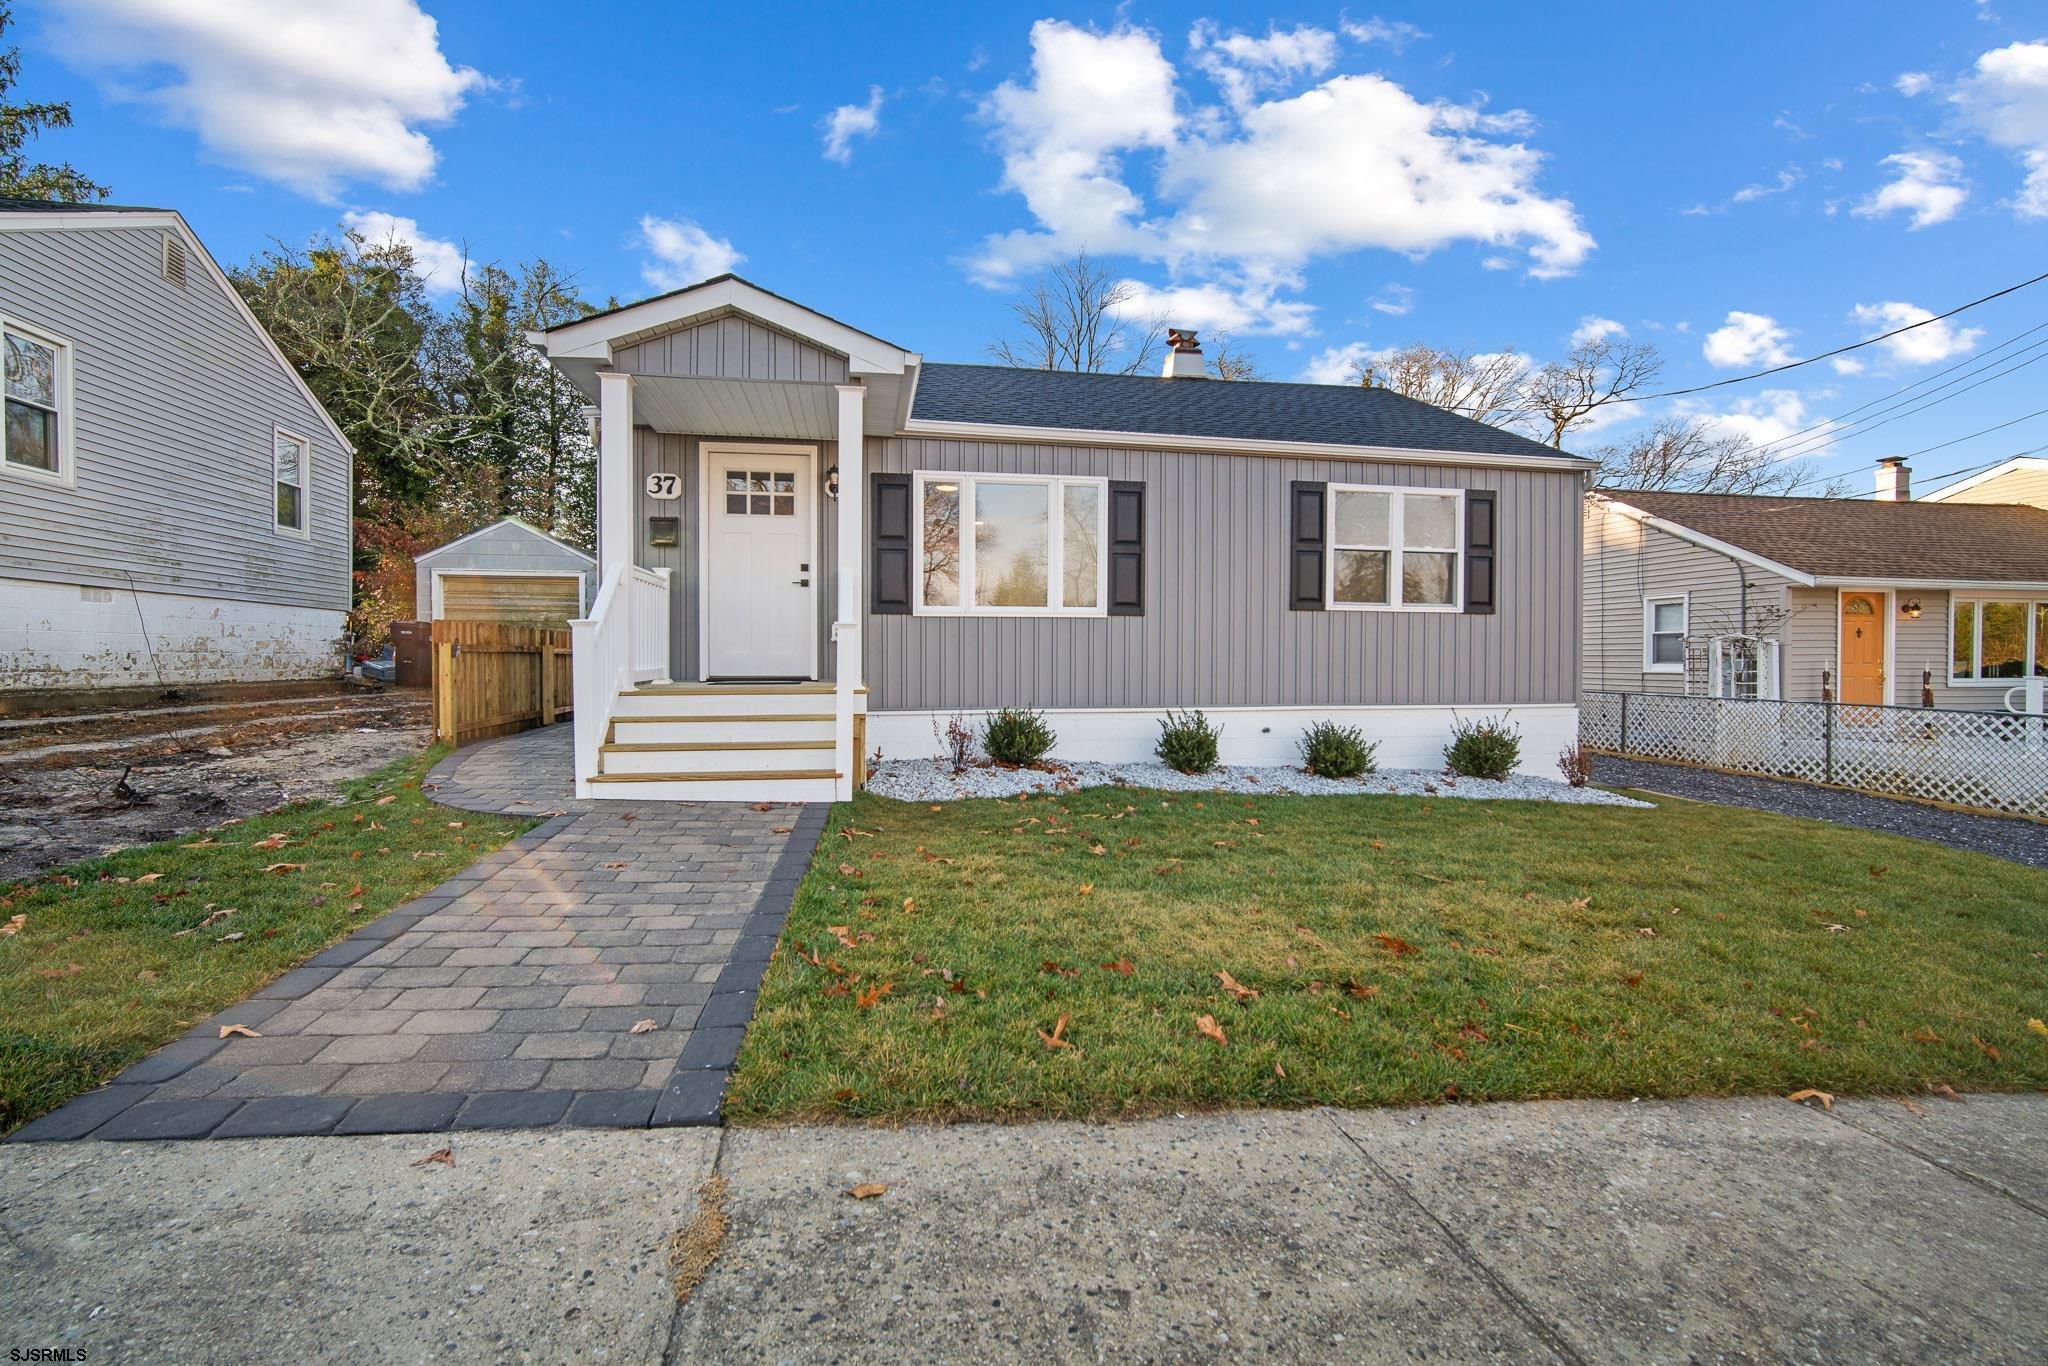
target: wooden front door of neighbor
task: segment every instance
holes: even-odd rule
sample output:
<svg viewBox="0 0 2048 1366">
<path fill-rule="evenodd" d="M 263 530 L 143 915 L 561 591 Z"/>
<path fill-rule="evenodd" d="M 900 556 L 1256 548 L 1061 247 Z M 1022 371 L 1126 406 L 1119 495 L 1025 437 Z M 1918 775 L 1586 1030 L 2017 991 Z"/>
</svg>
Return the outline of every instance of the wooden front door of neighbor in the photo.
<svg viewBox="0 0 2048 1366">
<path fill-rule="evenodd" d="M 810 451 L 799 449 L 706 447 L 705 458 L 705 511 L 700 591 L 704 676 L 708 679 L 812 679 L 816 674 L 818 568 L 814 518 L 815 482 Z"/>
<path fill-rule="evenodd" d="M 1881 705 L 1884 701 L 1886 612 L 1884 595 L 1880 593 L 1844 593 L 1841 599 L 1841 702 L 1854 705 Z"/>
</svg>

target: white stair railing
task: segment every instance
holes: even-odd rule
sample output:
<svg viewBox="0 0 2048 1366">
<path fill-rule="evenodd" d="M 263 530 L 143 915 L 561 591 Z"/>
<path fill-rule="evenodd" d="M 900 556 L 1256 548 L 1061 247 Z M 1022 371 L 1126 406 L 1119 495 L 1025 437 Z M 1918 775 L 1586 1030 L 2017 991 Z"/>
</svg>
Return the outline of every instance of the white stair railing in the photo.
<svg viewBox="0 0 2048 1366">
<path fill-rule="evenodd" d="M 599 771 L 601 751 L 619 693 L 634 684 L 668 675 L 668 640 L 670 572 L 616 563 L 609 568 L 587 617 L 570 622 L 573 649 L 575 775 L 577 797 L 590 797 L 591 780 Z"/>
</svg>

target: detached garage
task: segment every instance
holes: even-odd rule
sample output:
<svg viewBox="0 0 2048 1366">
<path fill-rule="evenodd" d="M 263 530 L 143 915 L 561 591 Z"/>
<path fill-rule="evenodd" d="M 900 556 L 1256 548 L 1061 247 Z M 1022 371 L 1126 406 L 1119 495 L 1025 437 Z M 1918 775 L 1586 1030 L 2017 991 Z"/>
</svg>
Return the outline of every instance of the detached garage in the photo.
<svg viewBox="0 0 2048 1366">
<path fill-rule="evenodd" d="M 515 518 L 507 518 L 416 557 L 416 611 L 421 619 L 489 621 L 558 628 L 583 615 L 596 588 L 594 558 Z"/>
</svg>

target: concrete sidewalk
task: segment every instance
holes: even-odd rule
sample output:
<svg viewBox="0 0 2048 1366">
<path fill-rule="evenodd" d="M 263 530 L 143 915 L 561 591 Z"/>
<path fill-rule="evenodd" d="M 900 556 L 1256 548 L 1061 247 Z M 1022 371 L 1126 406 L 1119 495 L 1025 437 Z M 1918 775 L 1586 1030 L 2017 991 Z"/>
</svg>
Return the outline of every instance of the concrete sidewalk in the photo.
<svg viewBox="0 0 2048 1366">
<path fill-rule="evenodd" d="M 446 1136 L 0 1147 L 0 1348 L 86 1346 L 90 1359 L 819 1360 L 883 1356 L 938 1360 L 1553 1359 L 2044 1360 L 2048 1346 L 2048 1098 L 2020 1095 L 1950 1103 L 1840 1102 L 1832 1115 L 1772 1099 L 1252 1113 L 1122 1124 L 891 1130 L 562 1131 L 454 1135 L 456 1165 L 410 1166 Z M 663 1242 L 692 1215 L 694 1188 L 715 1169 L 730 1182 L 731 1233 L 722 1259 L 679 1314 L 663 1266 Z M 842 1193 L 862 1180 L 889 1186 L 880 1198 L 855 1202 Z"/>
</svg>

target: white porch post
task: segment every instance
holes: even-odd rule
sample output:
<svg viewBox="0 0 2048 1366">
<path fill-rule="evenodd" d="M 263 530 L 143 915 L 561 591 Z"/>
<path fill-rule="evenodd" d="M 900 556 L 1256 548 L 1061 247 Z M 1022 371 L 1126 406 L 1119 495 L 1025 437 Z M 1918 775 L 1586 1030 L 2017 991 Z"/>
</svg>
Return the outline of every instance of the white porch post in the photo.
<svg viewBox="0 0 2048 1366">
<path fill-rule="evenodd" d="M 602 568 L 607 575 L 615 563 L 632 563 L 635 540 L 633 533 L 633 374 L 602 370 L 598 376 L 600 388 L 599 418 L 600 424 L 598 479 L 598 548 Z"/>
<path fill-rule="evenodd" d="M 837 530 L 837 606 L 833 635 L 836 643 L 835 752 L 839 777 L 835 785 L 838 801 L 852 798 L 855 763 L 854 721 L 864 677 L 861 626 L 864 599 L 863 426 L 864 386 L 851 383 L 837 386 L 837 463 L 839 471 Z"/>
</svg>

